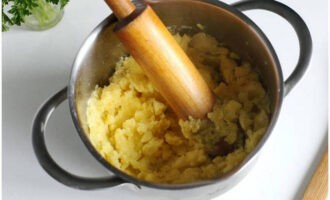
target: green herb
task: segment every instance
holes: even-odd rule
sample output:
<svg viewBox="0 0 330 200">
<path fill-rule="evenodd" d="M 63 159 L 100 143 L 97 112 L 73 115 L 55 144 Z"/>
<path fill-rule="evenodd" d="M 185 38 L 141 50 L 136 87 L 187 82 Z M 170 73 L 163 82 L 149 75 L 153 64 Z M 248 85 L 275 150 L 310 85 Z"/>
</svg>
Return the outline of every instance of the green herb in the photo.
<svg viewBox="0 0 330 200">
<path fill-rule="evenodd" d="M 31 15 L 34 9 L 40 6 L 39 1 L 40 0 L 2 0 L 2 31 L 7 31 L 11 25 L 17 25 L 19 26 L 23 23 L 25 22 L 25 17 Z M 62 10 L 69 1 L 70 0 L 45 0 L 45 2 L 56 4 L 59 4 L 61 7 Z M 8 6 L 7 12 L 5 11 L 4 10 L 5 6 Z M 44 13 L 45 17 L 48 13 Z"/>
</svg>

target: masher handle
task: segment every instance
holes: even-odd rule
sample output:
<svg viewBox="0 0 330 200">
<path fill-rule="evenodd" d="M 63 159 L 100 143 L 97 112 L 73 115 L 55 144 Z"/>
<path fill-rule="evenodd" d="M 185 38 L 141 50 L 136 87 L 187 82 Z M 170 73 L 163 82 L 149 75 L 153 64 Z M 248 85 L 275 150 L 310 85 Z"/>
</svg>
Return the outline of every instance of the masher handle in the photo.
<svg viewBox="0 0 330 200">
<path fill-rule="evenodd" d="M 118 38 L 151 80 L 172 109 L 180 119 L 186 119 L 190 116 L 194 118 L 204 118 L 208 112 L 211 111 L 215 101 L 214 95 L 201 75 L 194 65 L 150 6 L 146 5 L 144 8 L 138 9 L 128 0 L 104 0 L 112 10 L 119 20 L 114 29 Z M 130 17 L 129 16 L 134 10 L 134 14 Z"/>
<path fill-rule="evenodd" d="M 134 4 L 129 0 L 105 0 L 105 1 L 112 10 L 115 15 L 117 18 L 122 19 L 126 17 L 133 12 L 136 8 Z"/>
</svg>

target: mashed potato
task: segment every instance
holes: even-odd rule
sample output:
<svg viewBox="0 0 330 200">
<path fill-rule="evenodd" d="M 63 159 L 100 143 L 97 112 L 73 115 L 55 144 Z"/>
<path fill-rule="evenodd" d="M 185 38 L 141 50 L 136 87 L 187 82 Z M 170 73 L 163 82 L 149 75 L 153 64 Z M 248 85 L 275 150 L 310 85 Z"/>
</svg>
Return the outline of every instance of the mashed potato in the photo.
<svg viewBox="0 0 330 200">
<path fill-rule="evenodd" d="M 248 63 L 241 60 L 237 55 L 221 45 L 213 38 L 203 33 L 197 33 L 194 37 L 174 35 L 178 42 L 187 53 L 218 98 L 212 112 L 208 113 L 207 119 L 200 119 L 178 120 L 173 112 L 167 105 L 156 89 L 132 57 L 124 57 L 117 63 L 115 73 L 110 79 L 110 84 L 102 88 L 96 87 L 89 100 L 87 111 L 87 120 L 89 128 L 89 138 L 96 149 L 109 163 L 128 174 L 147 181 L 161 183 L 183 183 L 216 178 L 231 170 L 240 163 L 257 144 L 265 132 L 269 122 L 269 100 L 266 92 L 259 80 L 258 75 Z"/>
</svg>

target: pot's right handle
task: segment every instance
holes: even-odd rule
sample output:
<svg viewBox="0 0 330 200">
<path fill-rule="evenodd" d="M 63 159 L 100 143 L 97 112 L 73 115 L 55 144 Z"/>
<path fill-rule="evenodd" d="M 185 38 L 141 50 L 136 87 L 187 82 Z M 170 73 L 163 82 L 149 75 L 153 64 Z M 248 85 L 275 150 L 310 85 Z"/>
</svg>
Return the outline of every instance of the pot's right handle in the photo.
<svg viewBox="0 0 330 200">
<path fill-rule="evenodd" d="M 300 80 L 304 74 L 308 66 L 311 57 L 312 47 L 312 41 L 311 36 L 309 30 L 307 26 L 301 17 L 293 10 L 287 6 L 279 2 L 271 0 L 246 0 L 248 1 L 243 1 L 232 4 L 233 6 L 242 11 L 254 9 L 262 9 L 266 10 L 271 11 L 281 16 L 289 22 L 293 27 L 297 35 L 299 41 L 300 51 L 298 62 L 294 70 L 289 77 L 285 80 L 284 87 L 284 95 L 287 95 L 296 84 Z"/>
<path fill-rule="evenodd" d="M 57 106 L 67 98 L 67 88 L 64 88 L 46 101 L 40 108 L 37 113 L 34 119 L 32 127 L 32 140 L 34 151 L 38 160 L 40 164 L 47 173 L 55 179 L 63 184 L 73 188 L 85 190 L 89 190 L 116 186 L 126 182 L 125 181 L 116 176 L 112 176 L 101 178 L 87 178 L 74 175 L 68 172 L 61 167 L 53 160 L 51 156 L 48 152 L 45 142 L 45 137 L 44 137 L 46 125 L 48 119 Z"/>
</svg>

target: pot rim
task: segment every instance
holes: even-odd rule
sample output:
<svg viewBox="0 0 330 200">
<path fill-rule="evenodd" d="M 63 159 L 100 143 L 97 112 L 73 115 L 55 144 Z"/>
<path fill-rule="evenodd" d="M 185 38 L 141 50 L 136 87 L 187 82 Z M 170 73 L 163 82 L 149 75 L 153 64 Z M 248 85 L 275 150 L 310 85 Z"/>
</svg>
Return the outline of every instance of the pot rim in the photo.
<svg viewBox="0 0 330 200">
<path fill-rule="evenodd" d="M 90 152 L 105 168 L 109 170 L 117 176 L 130 183 L 134 184 L 139 187 L 144 186 L 157 189 L 168 189 L 173 190 L 182 189 L 186 189 L 204 186 L 212 184 L 226 181 L 234 175 L 237 174 L 252 161 L 252 158 L 255 158 L 269 137 L 277 121 L 283 100 L 284 90 L 284 85 L 282 71 L 277 55 L 273 47 L 267 37 L 257 25 L 243 13 L 234 7 L 219 1 L 213 0 L 195 0 L 195 2 L 203 4 L 210 4 L 225 10 L 231 13 L 243 21 L 255 31 L 255 32 L 267 47 L 274 61 L 279 82 L 278 100 L 276 105 L 266 132 L 264 134 L 262 138 L 254 149 L 246 156 L 242 162 L 229 172 L 221 176 L 214 179 L 182 184 L 168 184 L 154 183 L 142 180 L 129 175 L 118 169 L 113 166 L 101 156 L 91 143 L 88 137 L 84 132 L 80 125 L 79 118 L 77 113 L 75 95 L 75 84 L 79 69 L 80 63 L 84 55 L 82 55 L 89 44 L 94 41 L 102 30 L 110 24 L 116 22 L 116 17 L 112 14 L 102 21 L 89 35 L 81 47 L 73 64 L 68 89 L 68 98 L 70 111 L 74 124 L 81 139 Z M 152 2 L 147 2 L 151 5 L 161 3 L 172 2 L 167 0 L 159 0 Z M 175 1 L 187 2 L 187 0 L 177 0 Z"/>
</svg>

